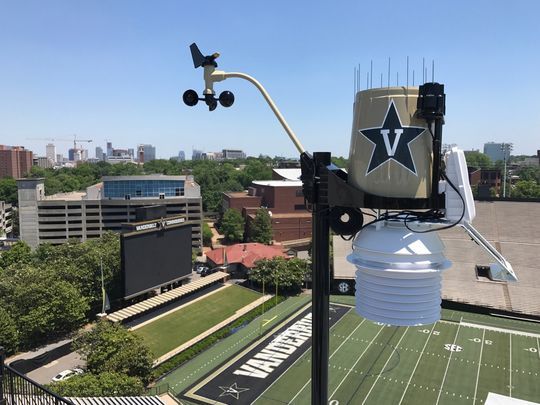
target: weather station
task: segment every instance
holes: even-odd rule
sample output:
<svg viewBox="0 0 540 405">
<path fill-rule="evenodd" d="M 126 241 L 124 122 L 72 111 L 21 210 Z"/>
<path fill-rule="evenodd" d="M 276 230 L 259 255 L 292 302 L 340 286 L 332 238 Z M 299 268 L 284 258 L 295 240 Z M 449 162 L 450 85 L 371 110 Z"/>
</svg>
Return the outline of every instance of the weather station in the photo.
<svg viewBox="0 0 540 405">
<path fill-rule="evenodd" d="M 346 259 L 356 266 L 356 311 L 364 318 L 385 324 L 403 326 L 430 324 L 439 320 L 441 311 L 441 273 L 452 266 L 444 253 L 445 248 L 437 233 L 459 225 L 472 239 L 495 259 L 489 270 L 493 280 L 517 281 L 511 265 L 471 224 L 476 214 L 463 151 L 455 147 L 442 154 L 442 132 L 446 107 L 444 85 L 431 81 L 418 86 L 404 86 L 356 89 L 348 169 L 344 170 L 332 164 L 330 152 L 307 152 L 262 85 L 248 74 L 217 70 L 218 52 L 205 57 L 194 43 L 190 47 L 194 68 L 203 67 L 204 87 L 201 98 L 195 90 L 187 90 L 183 96 L 184 103 L 192 107 L 202 100 L 212 112 L 219 104 L 230 108 L 234 102 L 234 93 L 225 90 L 217 98 L 213 84 L 231 78 L 239 78 L 251 82 L 260 91 L 300 154 L 304 197 L 312 209 L 312 268 L 313 272 L 311 394 L 311 404 L 328 404 L 329 306 L 330 289 L 329 250 L 330 228 L 337 234 L 352 239 L 352 252 Z M 375 219 L 364 224 L 364 214 L 372 211 Z"/>
</svg>

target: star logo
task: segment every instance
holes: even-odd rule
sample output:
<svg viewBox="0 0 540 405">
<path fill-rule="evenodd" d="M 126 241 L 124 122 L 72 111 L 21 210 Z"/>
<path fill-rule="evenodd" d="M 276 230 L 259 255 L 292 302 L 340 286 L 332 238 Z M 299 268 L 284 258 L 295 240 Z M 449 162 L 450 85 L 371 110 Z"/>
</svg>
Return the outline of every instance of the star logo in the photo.
<svg viewBox="0 0 540 405">
<path fill-rule="evenodd" d="M 222 391 L 222 393 L 218 396 L 221 397 L 226 396 L 230 396 L 238 400 L 239 398 L 240 393 L 250 390 L 247 388 L 241 388 L 237 386 L 237 383 L 235 383 L 228 387 L 224 386 L 219 386 L 219 387 Z"/>
<path fill-rule="evenodd" d="M 368 175 L 383 164 L 390 160 L 394 161 L 417 176 L 416 168 L 412 156 L 410 148 L 410 143 L 416 139 L 420 134 L 427 129 L 423 127 L 403 126 L 393 100 L 392 100 L 387 111 L 381 127 L 361 129 L 358 131 L 374 145 L 366 173 Z"/>
</svg>

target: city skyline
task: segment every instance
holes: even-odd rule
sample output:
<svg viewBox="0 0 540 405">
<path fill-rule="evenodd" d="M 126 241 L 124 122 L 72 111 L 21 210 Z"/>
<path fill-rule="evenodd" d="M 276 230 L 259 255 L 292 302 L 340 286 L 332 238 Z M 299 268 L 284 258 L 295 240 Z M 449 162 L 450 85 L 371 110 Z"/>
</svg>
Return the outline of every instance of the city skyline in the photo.
<svg viewBox="0 0 540 405">
<path fill-rule="evenodd" d="M 423 1 L 412 4 L 385 2 L 362 5 L 352 1 L 336 4 L 277 4 L 253 6 L 248 2 L 217 10 L 201 3 L 188 5 L 166 0 L 150 5 L 143 2 L 89 3 L 77 5 L 61 0 L 45 4 L 35 1 L 7 4 L 0 18 L 0 33 L 3 39 L 4 62 L 0 67 L 0 84 L 4 96 L 0 101 L 0 138 L 36 151 L 46 146 L 26 138 L 77 136 L 97 140 L 110 138 L 117 145 L 127 146 L 150 142 L 156 146 L 157 158 L 167 158 L 182 150 L 199 149 L 211 151 L 229 147 L 242 149 L 249 155 L 297 156 L 296 150 L 256 89 L 244 81 L 233 79 L 215 85 L 216 92 L 233 91 L 237 101 L 229 110 L 221 107 L 211 113 L 202 105 L 191 108 L 182 104 L 181 95 L 187 89 L 203 90 L 202 71 L 194 69 L 188 45 L 196 41 L 204 53 L 220 51 L 219 70 L 247 72 L 259 80 L 266 88 L 308 151 L 329 150 L 336 156 L 348 156 L 351 132 L 354 73 L 360 63 L 360 88 L 407 82 L 406 62 L 409 57 L 409 85 L 425 76 L 445 84 L 447 110 L 443 141 L 470 150 L 490 141 L 514 143 L 514 154 L 533 154 L 538 148 L 536 130 L 540 125 L 535 96 L 540 86 L 534 79 L 540 56 L 536 50 L 540 30 L 534 19 L 540 7 L 535 1 L 520 1 L 510 6 L 504 1 L 453 2 L 451 6 Z M 373 77 L 366 78 L 372 60 Z M 409 35 L 402 34 L 405 20 Z M 200 25 L 209 18 L 209 25 Z"/>
</svg>

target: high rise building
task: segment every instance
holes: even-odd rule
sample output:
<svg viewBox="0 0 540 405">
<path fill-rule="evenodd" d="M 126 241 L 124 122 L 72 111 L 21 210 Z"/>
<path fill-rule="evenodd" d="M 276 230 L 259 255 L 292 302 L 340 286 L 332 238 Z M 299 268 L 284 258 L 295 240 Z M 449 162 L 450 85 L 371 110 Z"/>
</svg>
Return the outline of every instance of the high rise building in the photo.
<svg viewBox="0 0 540 405">
<path fill-rule="evenodd" d="M 8 177 L 19 178 L 30 172 L 33 162 L 33 153 L 22 146 L 14 146 L 0 145 L 0 178 Z"/>
<path fill-rule="evenodd" d="M 96 147 L 95 150 L 95 156 L 97 160 L 103 161 L 104 159 L 103 149 L 100 147 Z"/>
<path fill-rule="evenodd" d="M 203 155 L 203 151 L 194 149 L 192 151 L 192 160 L 201 160 Z"/>
<path fill-rule="evenodd" d="M 178 154 L 178 161 L 184 161 L 185 159 L 185 152 L 181 150 L 180 150 Z"/>
<path fill-rule="evenodd" d="M 484 154 L 488 156 L 492 162 L 507 160 L 508 161 L 511 152 L 513 148 L 513 144 L 509 143 L 503 143 L 489 142 L 484 144 Z"/>
<path fill-rule="evenodd" d="M 46 145 L 46 157 L 54 164 L 56 161 L 56 148 L 54 144 L 50 143 Z"/>
<path fill-rule="evenodd" d="M 156 159 L 156 151 L 154 146 L 150 144 L 140 144 L 138 148 L 139 161 L 141 162 L 140 158 L 141 150 L 143 154 L 143 159 L 142 163 L 151 161 Z"/>
<path fill-rule="evenodd" d="M 113 151 L 112 142 L 107 142 L 106 145 L 106 153 L 107 157 L 111 156 L 113 155 Z"/>
</svg>

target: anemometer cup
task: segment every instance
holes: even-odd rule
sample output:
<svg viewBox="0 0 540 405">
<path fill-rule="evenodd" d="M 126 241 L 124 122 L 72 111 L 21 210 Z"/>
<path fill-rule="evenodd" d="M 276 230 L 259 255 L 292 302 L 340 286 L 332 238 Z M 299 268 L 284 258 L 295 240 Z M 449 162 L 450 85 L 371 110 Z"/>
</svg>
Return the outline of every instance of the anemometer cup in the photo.
<svg viewBox="0 0 540 405">
<path fill-rule="evenodd" d="M 184 103 L 189 106 L 194 106 L 198 103 L 199 99 L 198 95 L 194 90 L 190 89 L 185 91 L 182 98 Z"/>
</svg>

